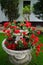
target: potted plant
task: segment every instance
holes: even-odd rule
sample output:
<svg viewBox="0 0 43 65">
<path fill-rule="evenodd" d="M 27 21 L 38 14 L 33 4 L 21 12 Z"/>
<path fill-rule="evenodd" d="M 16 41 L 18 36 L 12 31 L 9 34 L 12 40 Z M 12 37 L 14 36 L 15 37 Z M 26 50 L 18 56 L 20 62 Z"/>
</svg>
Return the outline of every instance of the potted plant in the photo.
<svg viewBox="0 0 43 65">
<path fill-rule="evenodd" d="M 8 18 L 9 21 L 13 21 L 15 19 L 16 20 L 19 16 L 19 12 L 18 14 L 19 8 L 18 9 L 19 1 L 20 0 L 3 0 L 5 1 L 1 0 L 0 3 L 1 5 L 1 9 L 5 14 Z"/>
<path fill-rule="evenodd" d="M 24 63 L 28 61 L 30 62 L 32 57 L 31 53 L 32 51 L 32 49 L 36 49 L 36 55 L 38 55 L 40 51 L 40 47 L 43 46 L 43 44 L 39 44 L 38 41 L 39 41 L 38 34 L 40 34 L 40 32 L 38 29 L 37 31 L 35 27 L 32 27 L 31 23 L 30 22 L 26 20 L 25 22 L 18 22 L 14 21 L 13 23 L 8 22 L 4 23 L 4 30 L 3 31 L 5 35 L 7 35 L 6 39 L 3 40 L 2 45 L 3 48 L 6 52 L 7 53 L 9 54 L 10 61 L 14 63 L 16 62 L 17 64 L 20 63 L 18 64 L 23 63 Z"/>
</svg>

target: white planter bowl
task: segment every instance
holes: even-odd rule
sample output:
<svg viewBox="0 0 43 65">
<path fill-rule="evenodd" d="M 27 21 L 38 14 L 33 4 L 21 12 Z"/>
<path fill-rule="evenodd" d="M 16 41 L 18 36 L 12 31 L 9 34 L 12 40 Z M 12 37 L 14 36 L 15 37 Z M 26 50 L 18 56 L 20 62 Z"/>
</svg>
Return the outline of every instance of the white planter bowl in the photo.
<svg viewBox="0 0 43 65">
<path fill-rule="evenodd" d="M 18 63 L 23 63 L 27 61 L 29 61 L 30 62 L 32 57 L 31 54 L 31 50 L 27 49 L 29 50 L 18 51 L 7 49 L 4 43 L 6 40 L 5 38 L 2 43 L 2 46 L 4 50 L 8 55 L 9 53 L 11 63 L 13 61 L 14 64 L 15 62 Z"/>
</svg>

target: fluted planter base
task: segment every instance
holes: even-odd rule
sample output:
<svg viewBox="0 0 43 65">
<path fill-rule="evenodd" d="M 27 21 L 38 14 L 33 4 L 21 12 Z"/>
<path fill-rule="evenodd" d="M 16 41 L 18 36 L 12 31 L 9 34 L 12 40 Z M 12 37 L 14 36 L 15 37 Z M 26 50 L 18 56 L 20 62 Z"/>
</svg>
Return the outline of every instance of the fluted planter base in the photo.
<svg viewBox="0 0 43 65">
<path fill-rule="evenodd" d="M 27 55 L 22 59 L 18 59 L 14 56 L 9 55 L 9 58 L 10 62 L 16 65 L 17 65 L 21 64 L 19 65 L 23 64 L 21 65 L 26 65 L 31 61 L 32 57 L 31 55 Z"/>
</svg>

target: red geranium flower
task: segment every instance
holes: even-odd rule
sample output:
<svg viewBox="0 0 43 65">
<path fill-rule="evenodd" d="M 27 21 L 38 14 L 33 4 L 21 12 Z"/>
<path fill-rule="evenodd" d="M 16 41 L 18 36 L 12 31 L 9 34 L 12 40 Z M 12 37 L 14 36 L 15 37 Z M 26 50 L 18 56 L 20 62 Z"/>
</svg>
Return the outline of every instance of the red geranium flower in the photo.
<svg viewBox="0 0 43 65">
<path fill-rule="evenodd" d="M 22 32 L 23 35 L 26 35 L 26 32 Z"/>
<path fill-rule="evenodd" d="M 9 38 L 11 35 L 10 30 L 6 30 L 5 33 Z"/>
<path fill-rule="evenodd" d="M 9 36 L 8 40 L 12 40 L 14 38 L 10 37 Z"/>
<path fill-rule="evenodd" d="M 11 44 L 11 49 L 14 50 L 16 49 L 16 44 L 12 43 L 14 44 Z"/>
<path fill-rule="evenodd" d="M 10 44 L 6 47 L 9 49 L 11 49 L 11 44 Z"/>
<path fill-rule="evenodd" d="M 10 26 L 11 30 L 13 27 L 14 26 Z"/>
<path fill-rule="evenodd" d="M 32 45 L 35 45 L 37 43 L 32 42 Z"/>
<path fill-rule="evenodd" d="M 5 41 L 4 45 L 5 43 L 5 45 L 9 43 L 6 41 Z"/>
<path fill-rule="evenodd" d="M 30 22 L 26 22 L 26 27 L 31 27 L 31 23 Z"/>
<path fill-rule="evenodd" d="M 11 29 L 15 28 L 14 29 L 18 27 L 16 26 L 10 26 Z"/>
<path fill-rule="evenodd" d="M 39 53 L 40 52 L 40 48 L 43 47 L 43 46 L 42 42 L 41 44 L 37 45 L 36 49 Z"/>
<path fill-rule="evenodd" d="M 8 28 L 9 22 L 5 22 L 4 25 L 5 29 L 7 26 Z"/>
<path fill-rule="evenodd" d="M 32 41 L 32 45 L 35 45 L 39 40 L 39 38 L 37 37 L 35 37 L 33 43 Z"/>
<path fill-rule="evenodd" d="M 27 47 L 27 43 L 25 39 L 26 38 L 21 38 L 21 39 L 23 42 L 24 47 Z"/>
<path fill-rule="evenodd" d="M 38 31 L 37 30 L 37 34 L 40 34 L 42 32 Z"/>
<path fill-rule="evenodd" d="M 9 33 L 10 33 L 10 30 L 7 30 L 4 32 Z"/>
<path fill-rule="evenodd" d="M 39 52 L 40 52 L 40 48 L 35 49 Z"/>
<path fill-rule="evenodd" d="M 14 33 L 16 33 L 16 34 L 21 32 L 19 31 L 21 30 L 15 30 Z"/>
<path fill-rule="evenodd" d="M 25 41 L 25 38 L 19 38 L 23 41 Z"/>
<path fill-rule="evenodd" d="M 7 36 L 10 37 L 11 37 L 11 34 L 10 33 L 6 33 Z"/>
<path fill-rule="evenodd" d="M 23 41 L 23 42 L 24 47 L 28 47 L 26 46 L 28 45 L 26 41 Z"/>
<path fill-rule="evenodd" d="M 35 36 L 34 43 L 36 43 L 40 40 L 38 39 L 40 38 L 36 37 Z"/>
<path fill-rule="evenodd" d="M 14 50 L 16 49 L 16 44 L 12 43 L 14 44 L 10 44 L 6 47 L 9 49 Z"/>
<path fill-rule="evenodd" d="M 13 28 L 17 28 L 17 26 L 13 26 Z"/>
<path fill-rule="evenodd" d="M 32 33 L 31 38 L 34 39 L 35 37 L 34 33 L 33 35 Z"/>
<path fill-rule="evenodd" d="M 37 45 L 36 49 L 41 47 L 40 46 L 40 45 Z"/>
<path fill-rule="evenodd" d="M 36 50 L 36 56 L 40 55 L 39 54 L 38 50 L 37 52 Z"/>
</svg>

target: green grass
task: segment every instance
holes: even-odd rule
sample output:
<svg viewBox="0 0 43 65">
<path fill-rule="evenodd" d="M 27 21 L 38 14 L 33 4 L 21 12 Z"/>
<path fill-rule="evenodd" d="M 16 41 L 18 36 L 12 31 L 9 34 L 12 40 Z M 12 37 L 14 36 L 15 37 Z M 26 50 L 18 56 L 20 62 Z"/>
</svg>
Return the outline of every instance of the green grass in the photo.
<svg viewBox="0 0 43 65">
<path fill-rule="evenodd" d="M 14 65 L 12 64 L 11 64 L 9 60 L 8 55 L 3 49 L 2 46 L 2 42 L 5 37 L 2 32 L 1 34 L 0 32 L 0 65 Z M 30 64 L 27 65 L 43 65 L 43 52 L 40 52 L 39 56 L 38 57 L 34 54 L 36 53 L 33 53 L 33 57 L 30 63 Z M 43 43 L 43 35 L 40 35 L 39 37 L 41 42 Z"/>
<path fill-rule="evenodd" d="M 2 32 L 1 34 L 0 32 L 0 65 L 12 65 L 9 61 L 8 55 L 6 53 L 3 49 L 2 46 L 2 42 L 5 37 Z"/>
</svg>

